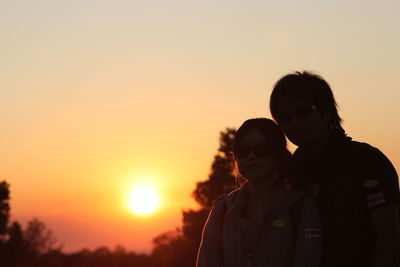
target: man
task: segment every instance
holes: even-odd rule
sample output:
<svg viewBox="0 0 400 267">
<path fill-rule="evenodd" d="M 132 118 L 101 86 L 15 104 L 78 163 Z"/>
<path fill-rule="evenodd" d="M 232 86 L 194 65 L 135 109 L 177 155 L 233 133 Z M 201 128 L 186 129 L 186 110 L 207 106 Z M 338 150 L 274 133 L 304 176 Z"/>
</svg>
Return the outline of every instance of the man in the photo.
<svg viewBox="0 0 400 267">
<path fill-rule="evenodd" d="M 298 186 L 302 186 L 315 196 L 319 206 L 323 229 L 322 228 L 323 239 L 322 266 L 340 267 L 345 266 L 397 266 L 399 250 L 399 195 L 398 178 L 395 170 L 391 163 L 382 152 L 368 144 L 353 141 L 345 133 L 341 125 L 341 119 L 337 111 L 337 106 L 330 86 L 322 77 L 308 72 L 297 72 L 282 77 L 274 86 L 270 101 L 271 114 L 285 133 L 289 140 L 298 146 L 287 174 Z"/>
</svg>

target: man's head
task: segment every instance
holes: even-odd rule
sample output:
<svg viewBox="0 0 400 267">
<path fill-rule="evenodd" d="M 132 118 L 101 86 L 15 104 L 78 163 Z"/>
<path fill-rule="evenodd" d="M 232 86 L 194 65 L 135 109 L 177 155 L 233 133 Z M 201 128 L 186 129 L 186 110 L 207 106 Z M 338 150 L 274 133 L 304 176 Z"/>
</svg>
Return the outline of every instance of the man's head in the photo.
<svg viewBox="0 0 400 267">
<path fill-rule="evenodd" d="M 329 84 L 320 76 L 309 72 L 294 72 L 296 73 L 286 75 L 279 80 L 274 86 L 270 101 L 270 110 L 273 117 L 281 127 L 289 139 L 295 144 L 299 146 L 312 144 L 331 131 L 330 129 L 340 128 L 341 122 L 342 121 L 338 114 L 336 102 Z"/>
</svg>

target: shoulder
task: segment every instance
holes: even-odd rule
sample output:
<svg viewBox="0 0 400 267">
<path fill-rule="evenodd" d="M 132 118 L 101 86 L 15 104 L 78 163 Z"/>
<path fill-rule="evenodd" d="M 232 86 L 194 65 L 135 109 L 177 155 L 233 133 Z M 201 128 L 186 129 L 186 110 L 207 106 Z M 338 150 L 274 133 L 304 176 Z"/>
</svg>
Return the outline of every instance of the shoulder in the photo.
<svg viewBox="0 0 400 267">
<path fill-rule="evenodd" d="M 374 208 L 392 204 L 399 204 L 399 188 L 397 172 L 388 158 L 377 148 L 369 144 L 355 141 L 351 141 L 349 144 L 350 150 L 356 158 L 355 162 L 358 170 L 363 193 L 365 196 L 368 208 Z"/>
<path fill-rule="evenodd" d="M 379 149 L 369 144 L 364 142 L 354 141 L 348 141 L 346 147 L 346 151 L 350 153 L 350 154 L 366 161 L 379 162 L 379 161 L 391 164 L 390 162 L 383 152 Z"/>
<path fill-rule="evenodd" d="M 237 197 L 238 194 L 243 190 L 242 188 L 243 186 L 240 187 L 228 193 L 221 194 L 221 195 L 214 200 L 212 208 L 212 211 L 218 211 L 224 209 L 228 206 L 231 206 Z"/>
<path fill-rule="evenodd" d="M 355 141 L 349 141 L 348 144 L 349 159 L 352 160 L 357 167 L 358 171 L 363 174 L 363 176 L 369 179 L 388 180 L 395 180 L 395 183 L 397 183 L 397 174 L 395 168 L 391 162 L 382 151 L 375 147 L 369 144 Z"/>
<path fill-rule="evenodd" d="M 348 141 L 344 146 L 343 152 L 346 158 L 352 162 L 356 165 L 361 169 L 366 171 L 366 172 L 375 174 L 385 172 L 389 172 L 397 177 L 394 167 L 390 161 L 382 151 L 375 147 L 367 143 L 355 141 Z"/>
<path fill-rule="evenodd" d="M 221 195 L 217 198 L 215 199 L 213 203 L 212 210 L 213 211 L 224 209 L 224 208 L 226 205 L 226 200 L 227 194 L 223 194 Z"/>
<path fill-rule="evenodd" d="M 365 158 L 374 158 L 383 156 L 383 153 L 377 148 L 367 143 L 352 140 L 345 143 L 343 147 L 346 153 L 347 152 L 353 154 L 355 154 L 360 157 Z"/>
<path fill-rule="evenodd" d="M 228 207 L 233 205 L 239 198 L 241 199 L 245 198 L 245 196 L 247 193 L 247 183 L 244 183 L 238 188 L 222 196 L 220 201 L 223 201 Z"/>
</svg>

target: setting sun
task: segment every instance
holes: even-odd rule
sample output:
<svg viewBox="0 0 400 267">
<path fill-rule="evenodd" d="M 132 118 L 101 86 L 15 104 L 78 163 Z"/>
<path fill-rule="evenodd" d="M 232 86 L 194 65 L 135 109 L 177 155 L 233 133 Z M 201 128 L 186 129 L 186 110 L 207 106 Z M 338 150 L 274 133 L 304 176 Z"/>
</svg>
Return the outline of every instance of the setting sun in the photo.
<svg viewBox="0 0 400 267">
<path fill-rule="evenodd" d="M 152 213 L 156 210 L 159 205 L 159 198 L 157 194 L 153 188 L 149 185 L 138 185 L 132 192 L 129 196 L 129 206 L 130 210 L 139 215 L 146 215 Z"/>
</svg>

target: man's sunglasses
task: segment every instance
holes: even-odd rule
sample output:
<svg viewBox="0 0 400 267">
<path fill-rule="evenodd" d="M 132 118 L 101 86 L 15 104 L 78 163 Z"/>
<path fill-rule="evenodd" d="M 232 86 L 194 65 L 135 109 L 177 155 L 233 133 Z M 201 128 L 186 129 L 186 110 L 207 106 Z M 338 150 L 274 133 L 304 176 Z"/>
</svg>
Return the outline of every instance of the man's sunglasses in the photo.
<svg viewBox="0 0 400 267">
<path fill-rule="evenodd" d="M 253 147 L 247 146 L 239 146 L 234 150 L 234 154 L 237 158 L 242 159 L 247 158 L 250 154 L 252 151 L 256 157 L 261 158 L 267 158 L 271 156 L 278 150 L 277 147 L 273 147 L 264 145 L 260 145 L 258 146 Z"/>
<path fill-rule="evenodd" d="M 310 117 L 317 109 L 315 105 L 309 105 L 311 106 L 306 106 L 297 108 L 292 110 L 287 111 L 278 113 L 276 116 L 277 121 L 280 123 L 286 123 L 292 120 L 293 118 L 294 117 L 301 120 Z"/>
</svg>

